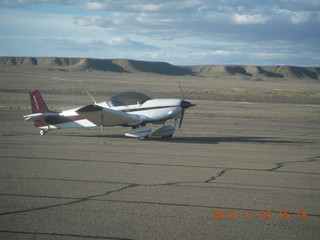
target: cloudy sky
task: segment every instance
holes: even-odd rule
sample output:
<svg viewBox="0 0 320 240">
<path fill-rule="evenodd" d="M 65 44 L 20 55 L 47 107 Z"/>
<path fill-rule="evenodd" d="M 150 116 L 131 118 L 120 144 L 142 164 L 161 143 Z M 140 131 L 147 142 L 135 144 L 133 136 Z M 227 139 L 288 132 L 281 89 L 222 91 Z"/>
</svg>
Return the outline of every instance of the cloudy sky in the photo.
<svg viewBox="0 0 320 240">
<path fill-rule="evenodd" d="M 117 58 L 124 58 L 141 60 L 164 61 L 178 65 L 229 64 L 276 65 L 320 66 L 320 0 L 314 0 L 134 0 L 0 0 L 0 56 L 27 56 Z"/>
</svg>

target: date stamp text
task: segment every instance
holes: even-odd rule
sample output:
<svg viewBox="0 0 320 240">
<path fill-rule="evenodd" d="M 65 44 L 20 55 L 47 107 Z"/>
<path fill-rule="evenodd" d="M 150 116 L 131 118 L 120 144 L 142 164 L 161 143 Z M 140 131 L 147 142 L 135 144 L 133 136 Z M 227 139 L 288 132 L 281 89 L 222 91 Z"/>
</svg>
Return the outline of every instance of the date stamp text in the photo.
<svg viewBox="0 0 320 240">
<path fill-rule="evenodd" d="M 255 211 L 247 210 L 237 210 L 239 211 L 234 210 L 230 211 L 222 210 L 216 210 L 212 211 L 212 216 L 211 218 L 215 220 L 230 219 L 248 219 L 246 220 L 252 219 L 269 220 L 267 219 L 277 218 L 285 220 L 290 219 L 299 219 L 304 220 L 308 218 L 309 217 L 307 211 L 302 211 L 290 212 L 286 210 L 284 210 L 276 212 L 268 210 Z"/>
</svg>

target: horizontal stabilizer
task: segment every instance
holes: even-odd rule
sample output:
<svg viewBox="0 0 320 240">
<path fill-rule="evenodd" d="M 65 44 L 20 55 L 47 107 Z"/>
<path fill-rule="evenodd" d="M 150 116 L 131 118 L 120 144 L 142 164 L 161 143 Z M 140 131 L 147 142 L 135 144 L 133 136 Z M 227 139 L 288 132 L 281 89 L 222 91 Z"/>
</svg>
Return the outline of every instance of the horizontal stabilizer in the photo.
<svg viewBox="0 0 320 240">
<path fill-rule="evenodd" d="M 59 113 L 56 113 L 49 112 L 45 113 L 36 113 L 23 116 L 25 119 L 25 121 L 32 120 L 36 121 L 37 120 L 43 120 L 47 118 L 48 117 L 59 116 Z"/>
<path fill-rule="evenodd" d="M 98 126 L 118 126 L 131 125 L 129 126 L 138 125 L 142 121 L 136 116 L 119 111 L 113 110 L 108 108 L 104 108 L 100 106 L 96 105 L 92 104 L 94 105 L 89 105 L 79 109 L 76 112 L 80 115 L 84 117 L 93 123 Z"/>
</svg>

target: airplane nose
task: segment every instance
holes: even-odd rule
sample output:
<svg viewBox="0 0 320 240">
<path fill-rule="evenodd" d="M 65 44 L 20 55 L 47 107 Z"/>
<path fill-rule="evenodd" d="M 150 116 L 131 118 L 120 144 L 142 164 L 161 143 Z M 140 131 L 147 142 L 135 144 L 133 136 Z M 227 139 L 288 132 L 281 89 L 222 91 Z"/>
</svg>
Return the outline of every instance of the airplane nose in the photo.
<svg viewBox="0 0 320 240">
<path fill-rule="evenodd" d="M 181 128 L 184 116 L 185 110 L 186 109 L 190 107 L 194 106 L 197 104 L 192 104 L 189 102 L 185 100 L 182 100 L 181 103 L 180 107 L 182 108 L 180 119 L 179 128 L 180 130 Z"/>
<path fill-rule="evenodd" d="M 182 109 L 187 109 L 188 108 L 197 105 L 195 104 L 191 104 L 190 102 L 183 100 L 182 99 L 181 106 Z"/>
</svg>

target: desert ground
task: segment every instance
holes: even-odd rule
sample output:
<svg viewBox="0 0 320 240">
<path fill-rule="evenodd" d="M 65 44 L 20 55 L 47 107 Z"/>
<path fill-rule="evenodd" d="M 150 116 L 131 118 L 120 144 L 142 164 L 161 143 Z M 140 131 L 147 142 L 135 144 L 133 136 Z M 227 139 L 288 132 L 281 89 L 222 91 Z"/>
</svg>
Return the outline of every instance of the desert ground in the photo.
<svg viewBox="0 0 320 240">
<path fill-rule="evenodd" d="M 1 138 L 0 167 L 0 239 L 285 239 L 318 239 L 320 232 L 320 95 L 319 80 L 311 78 L 263 78 L 256 80 L 238 75 L 220 75 L 216 72 L 197 75 L 175 75 L 147 72 L 71 71 L 25 66 L 2 66 L 0 68 L 1 89 L 0 98 L 0 134 Z M 116 92 L 128 90 L 142 91 L 154 97 L 181 97 L 179 81 L 182 87 L 185 98 L 198 105 L 187 110 L 181 131 L 177 131 L 173 138 L 167 141 L 153 136 L 145 141 L 123 137 L 128 128 L 119 127 L 105 128 L 101 134 L 100 128 L 57 130 L 41 136 L 32 123 L 23 121 L 22 116 L 30 113 L 28 90 L 39 89 L 49 108 L 57 111 L 93 103 L 83 90 L 88 90 L 99 102 Z M 159 126 L 149 125 L 155 129 Z"/>
</svg>

